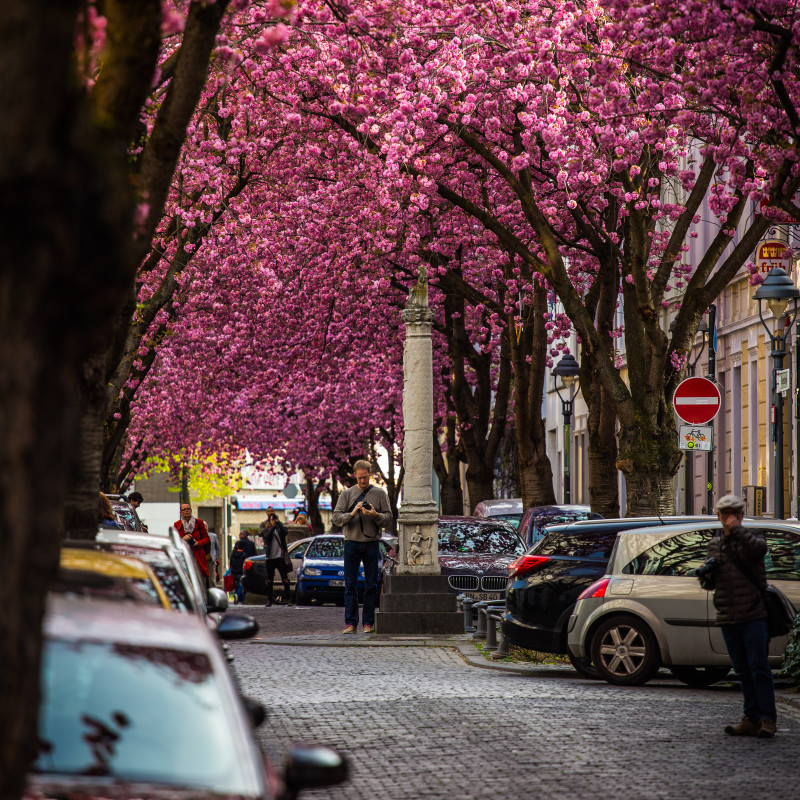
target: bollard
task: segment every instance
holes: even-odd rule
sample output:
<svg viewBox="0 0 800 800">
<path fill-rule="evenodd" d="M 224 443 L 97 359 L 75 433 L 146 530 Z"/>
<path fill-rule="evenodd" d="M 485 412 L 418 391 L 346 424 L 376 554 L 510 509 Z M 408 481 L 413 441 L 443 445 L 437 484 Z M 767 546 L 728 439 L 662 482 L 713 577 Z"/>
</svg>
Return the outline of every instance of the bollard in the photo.
<svg viewBox="0 0 800 800">
<path fill-rule="evenodd" d="M 499 640 L 497 649 L 491 655 L 492 660 L 499 660 L 507 657 L 511 655 L 509 648 L 508 636 L 503 632 L 502 623 L 502 617 L 500 621 L 501 622 Z"/>
<path fill-rule="evenodd" d="M 461 603 L 464 615 L 464 629 L 465 633 L 474 633 L 476 629 L 472 622 L 472 614 L 473 600 L 468 597 L 463 597 Z"/>
<path fill-rule="evenodd" d="M 486 620 L 487 610 L 483 602 L 475 603 L 477 610 L 478 619 L 477 624 L 477 628 L 473 634 L 473 639 L 485 639 L 487 627 Z"/>
<path fill-rule="evenodd" d="M 498 648 L 497 639 L 497 619 L 487 607 L 486 612 L 487 623 L 486 636 L 486 643 L 483 651 L 494 651 Z"/>
</svg>

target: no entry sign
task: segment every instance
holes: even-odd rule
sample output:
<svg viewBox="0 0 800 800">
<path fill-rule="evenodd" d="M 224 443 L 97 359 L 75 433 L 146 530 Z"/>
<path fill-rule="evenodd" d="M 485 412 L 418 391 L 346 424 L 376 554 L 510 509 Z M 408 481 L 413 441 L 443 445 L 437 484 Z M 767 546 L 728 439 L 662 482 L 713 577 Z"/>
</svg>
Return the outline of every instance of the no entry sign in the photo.
<svg viewBox="0 0 800 800">
<path fill-rule="evenodd" d="M 677 387 L 673 397 L 673 407 L 678 416 L 686 422 L 695 425 L 703 425 L 714 419 L 721 406 L 721 395 L 719 389 L 715 383 L 709 379 L 700 377 L 691 377 L 682 381 Z"/>
</svg>

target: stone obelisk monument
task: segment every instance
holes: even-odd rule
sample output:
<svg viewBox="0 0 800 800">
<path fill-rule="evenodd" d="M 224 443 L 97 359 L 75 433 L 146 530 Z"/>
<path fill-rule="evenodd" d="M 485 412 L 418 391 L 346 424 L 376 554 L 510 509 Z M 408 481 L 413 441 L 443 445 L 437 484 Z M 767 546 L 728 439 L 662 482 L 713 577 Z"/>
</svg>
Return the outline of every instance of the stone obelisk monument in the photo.
<svg viewBox="0 0 800 800">
<path fill-rule="evenodd" d="M 403 464 L 404 468 L 403 497 L 399 513 L 398 563 L 393 574 L 386 576 L 376 619 L 376 633 L 434 634 L 463 632 L 463 617 L 457 610 L 455 595 L 449 591 L 447 578 L 441 576 L 438 561 L 438 508 L 432 497 L 433 433 L 433 384 L 431 332 L 433 315 L 428 305 L 427 275 L 422 267 L 417 283 L 410 292 L 402 317 L 405 326 L 403 407 L 404 433 Z"/>
</svg>

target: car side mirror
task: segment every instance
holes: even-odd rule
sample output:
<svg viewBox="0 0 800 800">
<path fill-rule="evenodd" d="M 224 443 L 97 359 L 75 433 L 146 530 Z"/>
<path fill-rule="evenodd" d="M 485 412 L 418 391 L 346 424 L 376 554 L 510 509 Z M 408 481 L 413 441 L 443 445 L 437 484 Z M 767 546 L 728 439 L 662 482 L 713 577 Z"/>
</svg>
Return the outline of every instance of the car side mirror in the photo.
<svg viewBox="0 0 800 800">
<path fill-rule="evenodd" d="M 229 603 L 227 593 L 221 589 L 214 587 L 212 587 L 207 590 L 207 599 L 206 608 L 207 612 L 225 612 L 228 608 Z"/>
<path fill-rule="evenodd" d="M 223 617 L 216 629 L 217 636 L 224 640 L 235 640 L 248 639 L 258 633 L 259 627 L 257 621 L 252 617 L 248 615 L 231 613 Z"/>
<path fill-rule="evenodd" d="M 349 765 L 345 757 L 331 748 L 312 744 L 295 744 L 290 751 L 284 763 L 284 782 L 287 790 L 279 800 L 293 800 L 301 790 L 306 789 L 337 785 L 348 779 Z"/>
</svg>

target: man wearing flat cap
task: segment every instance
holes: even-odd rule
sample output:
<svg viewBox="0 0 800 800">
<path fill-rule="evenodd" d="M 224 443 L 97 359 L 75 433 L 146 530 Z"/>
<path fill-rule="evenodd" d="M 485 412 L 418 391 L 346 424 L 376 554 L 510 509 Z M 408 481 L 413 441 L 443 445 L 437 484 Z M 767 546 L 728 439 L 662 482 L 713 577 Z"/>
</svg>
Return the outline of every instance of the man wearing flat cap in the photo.
<svg viewBox="0 0 800 800">
<path fill-rule="evenodd" d="M 710 541 L 706 565 L 709 569 L 701 580 L 703 587 L 713 591 L 717 617 L 732 664 L 740 678 L 744 699 L 744 716 L 739 724 L 725 726 L 725 733 L 735 736 L 773 737 L 776 730 L 776 712 L 773 679 L 768 659 L 769 641 L 765 600 L 766 578 L 764 559 L 767 550 L 765 537 L 762 532 L 743 527 L 744 503 L 737 495 L 725 495 L 719 499 L 714 509 L 723 528 Z"/>
</svg>

